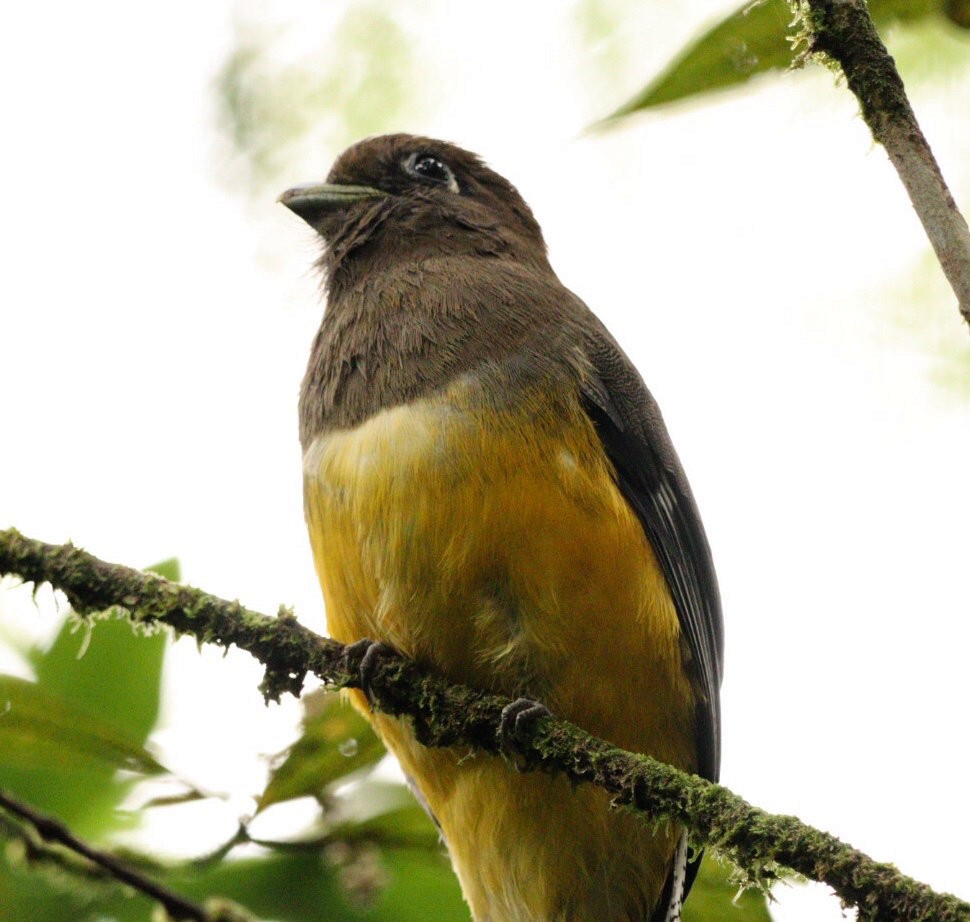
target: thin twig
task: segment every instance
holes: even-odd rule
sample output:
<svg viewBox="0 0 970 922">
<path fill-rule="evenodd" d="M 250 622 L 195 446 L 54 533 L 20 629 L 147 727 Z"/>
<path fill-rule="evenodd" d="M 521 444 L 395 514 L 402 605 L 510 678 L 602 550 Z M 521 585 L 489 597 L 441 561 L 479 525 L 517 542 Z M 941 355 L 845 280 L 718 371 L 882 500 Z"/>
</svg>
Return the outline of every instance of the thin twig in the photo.
<svg viewBox="0 0 970 922">
<path fill-rule="evenodd" d="M 596 784 L 614 795 L 614 804 L 656 817 L 669 817 L 689 828 L 696 846 L 710 846 L 730 857 L 755 881 L 768 880 L 777 864 L 830 886 L 846 905 L 858 906 L 860 920 L 911 922 L 970 922 L 970 905 L 952 895 L 942 894 L 793 817 L 772 815 L 754 807 L 725 788 L 642 755 L 625 752 L 563 720 L 543 718 L 517 741 L 516 754 L 526 767 L 564 774 L 575 781 Z M 208 642 L 245 649 L 266 665 L 263 694 L 275 700 L 284 691 L 299 694 L 304 676 L 310 671 L 335 687 L 359 687 L 360 650 L 352 651 L 301 626 L 286 609 L 273 619 L 192 588 L 100 560 L 71 545 L 51 546 L 9 530 L 0 532 L 0 575 L 11 574 L 36 584 L 46 582 L 65 593 L 78 614 L 91 614 L 114 606 L 123 608 L 135 622 L 161 622 Z M 419 741 L 430 746 L 466 746 L 498 754 L 498 733 L 502 710 L 509 700 L 448 683 L 400 655 L 383 655 L 368 679 L 376 702 L 383 712 L 411 717 Z"/>
<path fill-rule="evenodd" d="M 114 879 L 130 886 L 150 897 L 162 905 L 171 919 L 193 922 L 243 922 L 252 917 L 239 911 L 227 912 L 226 907 L 212 911 L 182 896 L 141 873 L 109 853 L 97 849 L 79 839 L 60 821 L 15 798 L 0 788 L 0 809 L 29 823 L 43 841 L 57 844 L 86 859 L 94 865 L 104 870 Z"/>
<path fill-rule="evenodd" d="M 845 75 L 849 87 L 859 101 L 863 116 L 875 139 L 884 146 L 906 189 L 943 270 L 955 293 L 964 319 L 970 324 L 970 231 L 953 198 L 908 100 L 903 83 L 893 60 L 879 36 L 864 0 L 794 0 L 793 4 L 800 15 L 808 8 L 809 52 L 822 54 L 837 62 Z"/>
</svg>

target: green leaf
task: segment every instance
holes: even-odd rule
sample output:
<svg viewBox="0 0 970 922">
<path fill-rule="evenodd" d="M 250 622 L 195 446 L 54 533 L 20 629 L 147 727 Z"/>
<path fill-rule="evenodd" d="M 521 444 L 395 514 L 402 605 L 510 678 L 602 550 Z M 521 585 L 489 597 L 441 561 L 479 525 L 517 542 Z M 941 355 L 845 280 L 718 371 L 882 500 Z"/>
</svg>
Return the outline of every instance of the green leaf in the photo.
<svg viewBox="0 0 970 922">
<path fill-rule="evenodd" d="M 62 922 L 66 919 L 84 922 L 109 919 L 113 922 L 151 922 L 151 904 L 147 900 L 134 897 L 133 892 L 107 879 L 95 879 L 46 860 L 27 861 L 19 842 L 14 839 L 8 844 L 5 828 L 0 824 L 0 916 L 4 922 Z"/>
<path fill-rule="evenodd" d="M 330 837 L 349 843 L 358 842 L 371 842 L 385 847 L 438 849 L 442 846 L 440 834 L 428 814 L 403 785 L 377 781 L 369 779 L 341 798 L 341 807 L 349 813 L 361 815 L 366 811 L 376 811 L 335 826 L 329 832 Z"/>
<path fill-rule="evenodd" d="M 181 568 L 178 558 L 173 557 L 166 559 L 146 568 L 147 571 L 152 572 L 170 581 L 177 582 L 181 580 Z"/>
<path fill-rule="evenodd" d="M 327 787 L 355 772 L 375 764 L 385 753 L 385 749 L 366 721 L 335 692 L 317 693 L 304 697 L 306 712 L 303 735 L 290 749 L 284 762 L 275 769 L 258 802 L 258 809 L 262 810 L 273 804 L 305 796 L 320 796 Z"/>
<path fill-rule="evenodd" d="M 138 742 L 61 697 L 52 695 L 39 685 L 3 675 L 0 679 L 0 707 L 6 711 L 0 718 L 0 785 L 9 789 L 18 797 L 59 818 L 81 837 L 99 838 L 113 828 L 131 824 L 132 817 L 118 813 L 116 808 L 140 775 L 156 774 L 164 770 Z M 126 776 L 119 774 L 121 768 L 131 773 Z"/>
<path fill-rule="evenodd" d="M 333 830 L 335 836 L 343 835 L 349 840 L 358 839 L 377 842 L 387 847 L 425 848 L 430 849 L 439 848 L 441 841 L 440 834 L 429 816 L 417 802 L 410 798 L 411 802 L 397 810 L 380 814 L 368 820 Z"/>
<path fill-rule="evenodd" d="M 738 897 L 739 886 L 736 880 L 732 880 L 735 870 L 731 862 L 707 852 L 704 858 L 697 878 L 682 911 L 682 922 L 772 922 L 765 894 L 758 890 L 747 889 Z"/>
<path fill-rule="evenodd" d="M 422 62 L 405 15 L 383 0 L 360 0 L 347 6 L 337 23 L 314 38 L 305 28 L 295 41 L 285 33 L 294 26 L 274 16 L 271 5 L 256 5 L 245 15 L 235 16 L 234 40 L 215 84 L 223 130 L 248 167 L 251 191 L 261 196 L 292 182 L 292 171 L 318 158 L 320 149 L 339 149 L 360 138 L 389 130 L 394 125 L 418 121 L 424 98 L 413 90 Z"/>
<path fill-rule="evenodd" d="M 161 678 L 167 635 L 161 631 L 151 636 L 135 631 L 126 619 L 100 620 L 80 625 L 69 618 L 47 652 L 33 654 L 32 661 L 39 684 L 112 724 L 138 742 L 143 744 L 157 721 L 160 703 Z M 179 579 L 179 569 L 177 560 L 167 560 L 150 569 L 169 579 Z"/>
<path fill-rule="evenodd" d="M 38 682 L 7 688 L 8 696 L 16 695 L 17 709 L 0 718 L 0 734 L 9 734 L 6 742 L 0 735 L 0 782 L 22 799 L 60 818 L 78 835 L 98 839 L 117 826 L 131 825 L 132 817 L 119 814 L 116 808 L 135 782 L 133 777 L 119 777 L 118 768 L 131 767 L 145 774 L 162 770 L 143 747 L 158 716 L 162 667 L 167 640 L 163 632 L 150 637 L 135 633 L 129 624 L 117 619 L 83 624 L 68 618 L 49 649 L 29 654 Z M 178 576 L 177 562 L 167 561 L 157 567 L 165 576 Z M 0 693 L 0 712 L 5 699 Z"/>
<path fill-rule="evenodd" d="M 38 684 L 12 676 L 0 674 L 0 766 L 15 767 L 38 771 L 60 766 L 120 769 L 147 774 L 156 774 L 166 771 L 142 746 L 110 724 L 97 718 L 63 698 L 52 694 Z"/>
<path fill-rule="evenodd" d="M 430 918 L 440 922 L 469 922 L 470 918 L 456 879 L 443 853 L 404 849 L 384 851 L 370 850 L 330 856 L 316 852 L 274 852 L 253 858 L 225 861 L 198 869 L 188 867 L 151 872 L 174 890 L 200 902 L 216 895 L 228 897 L 264 918 L 288 922 L 421 922 Z M 86 922 L 111 918 L 121 922 L 151 922 L 153 901 L 109 881 L 84 880 L 53 868 L 47 869 L 17 861 L 11 865 L 0 852 L 0 903 L 3 922 L 62 922 L 65 918 Z"/>
<path fill-rule="evenodd" d="M 726 18 L 704 32 L 681 50 L 667 67 L 637 95 L 610 115 L 607 120 L 623 117 L 635 112 L 743 83 L 755 75 L 771 70 L 784 70 L 792 65 L 794 54 L 787 35 L 793 14 L 787 0 L 764 0 L 764 2 L 746 2 Z M 881 30 L 895 21 L 914 20 L 939 14 L 944 6 L 944 0 L 869 0 L 870 15 Z"/>
<path fill-rule="evenodd" d="M 262 917 L 287 922 L 423 922 L 429 918 L 441 922 L 469 922 L 470 918 L 455 877 L 444 854 L 424 850 L 366 849 L 337 854 L 330 852 L 273 852 L 259 858 L 228 861 L 195 875 L 173 874 L 166 880 L 174 889 L 198 899 L 217 893 L 233 899 Z"/>
<path fill-rule="evenodd" d="M 944 7 L 944 11 L 948 19 L 956 25 L 965 29 L 970 29 L 970 0 L 945 0 Z"/>
<path fill-rule="evenodd" d="M 439 854 L 416 850 L 385 850 L 381 856 L 390 879 L 371 913 L 360 918 L 385 922 L 421 922 L 432 918 L 438 922 L 470 922 L 470 912 L 462 897 L 458 882 L 443 851 Z"/>
</svg>

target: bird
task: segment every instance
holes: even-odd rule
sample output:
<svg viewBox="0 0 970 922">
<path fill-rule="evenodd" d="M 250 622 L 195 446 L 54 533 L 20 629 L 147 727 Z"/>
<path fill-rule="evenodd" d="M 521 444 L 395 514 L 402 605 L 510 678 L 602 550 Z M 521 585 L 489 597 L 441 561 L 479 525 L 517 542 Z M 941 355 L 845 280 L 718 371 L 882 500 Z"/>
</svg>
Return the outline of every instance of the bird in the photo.
<svg viewBox="0 0 970 922">
<path fill-rule="evenodd" d="M 383 643 L 455 683 L 533 703 L 616 745 L 714 780 L 719 776 L 723 639 L 721 607 L 711 552 L 688 481 L 655 402 L 633 364 L 601 321 L 554 274 L 537 218 L 512 184 L 474 154 L 448 142 L 405 133 L 360 140 L 338 156 L 325 182 L 289 188 L 279 199 L 319 237 L 326 303 L 301 387 L 299 405 L 305 514 L 330 635 L 342 643 Z M 439 826 L 472 916 L 479 922 L 674 922 L 699 867 L 682 827 L 610 809 L 606 792 L 545 773 L 519 771 L 503 756 L 421 745 L 407 719 L 381 713 L 357 690 L 351 693 Z M 564 192 L 580 208 L 592 184 L 580 177 Z"/>
</svg>

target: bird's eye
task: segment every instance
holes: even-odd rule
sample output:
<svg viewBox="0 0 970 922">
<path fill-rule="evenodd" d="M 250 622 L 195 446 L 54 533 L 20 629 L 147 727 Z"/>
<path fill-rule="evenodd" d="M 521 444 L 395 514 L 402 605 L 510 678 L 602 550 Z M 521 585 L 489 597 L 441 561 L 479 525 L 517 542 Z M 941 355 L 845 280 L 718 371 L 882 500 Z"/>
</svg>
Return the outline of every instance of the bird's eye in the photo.
<svg viewBox="0 0 970 922">
<path fill-rule="evenodd" d="M 459 192 L 458 184 L 450 167 L 437 156 L 427 153 L 413 153 L 404 161 L 404 169 L 413 176 L 447 188 L 451 191 Z"/>
</svg>

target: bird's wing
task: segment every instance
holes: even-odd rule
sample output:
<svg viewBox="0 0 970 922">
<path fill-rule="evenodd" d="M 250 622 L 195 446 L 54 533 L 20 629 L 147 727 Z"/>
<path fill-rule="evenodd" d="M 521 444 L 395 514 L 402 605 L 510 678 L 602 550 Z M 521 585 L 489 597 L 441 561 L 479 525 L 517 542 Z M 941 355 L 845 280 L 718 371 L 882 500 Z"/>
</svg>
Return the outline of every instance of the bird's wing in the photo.
<svg viewBox="0 0 970 922">
<path fill-rule="evenodd" d="M 714 781 L 719 776 L 720 728 L 719 690 L 722 670 L 723 632 L 719 595 L 709 546 L 685 475 L 666 430 L 659 409 L 630 361 L 602 326 L 586 342 L 593 371 L 584 387 L 584 404 L 614 468 L 619 489 L 634 510 L 656 554 L 667 581 L 688 646 L 702 694 L 697 732 L 700 774 Z"/>
<path fill-rule="evenodd" d="M 668 435 L 659 410 L 633 365 L 599 321 L 594 321 L 587 336 L 587 354 L 593 369 L 583 388 L 584 404 L 614 469 L 618 488 L 635 512 L 657 556 L 672 596 L 702 694 L 697 715 L 698 770 L 702 776 L 717 781 L 720 761 L 720 714 L 719 691 L 722 676 L 723 630 L 719 594 L 709 546 L 685 474 Z M 688 866 L 685 892 L 690 887 L 699 865 L 699 857 Z"/>
</svg>

